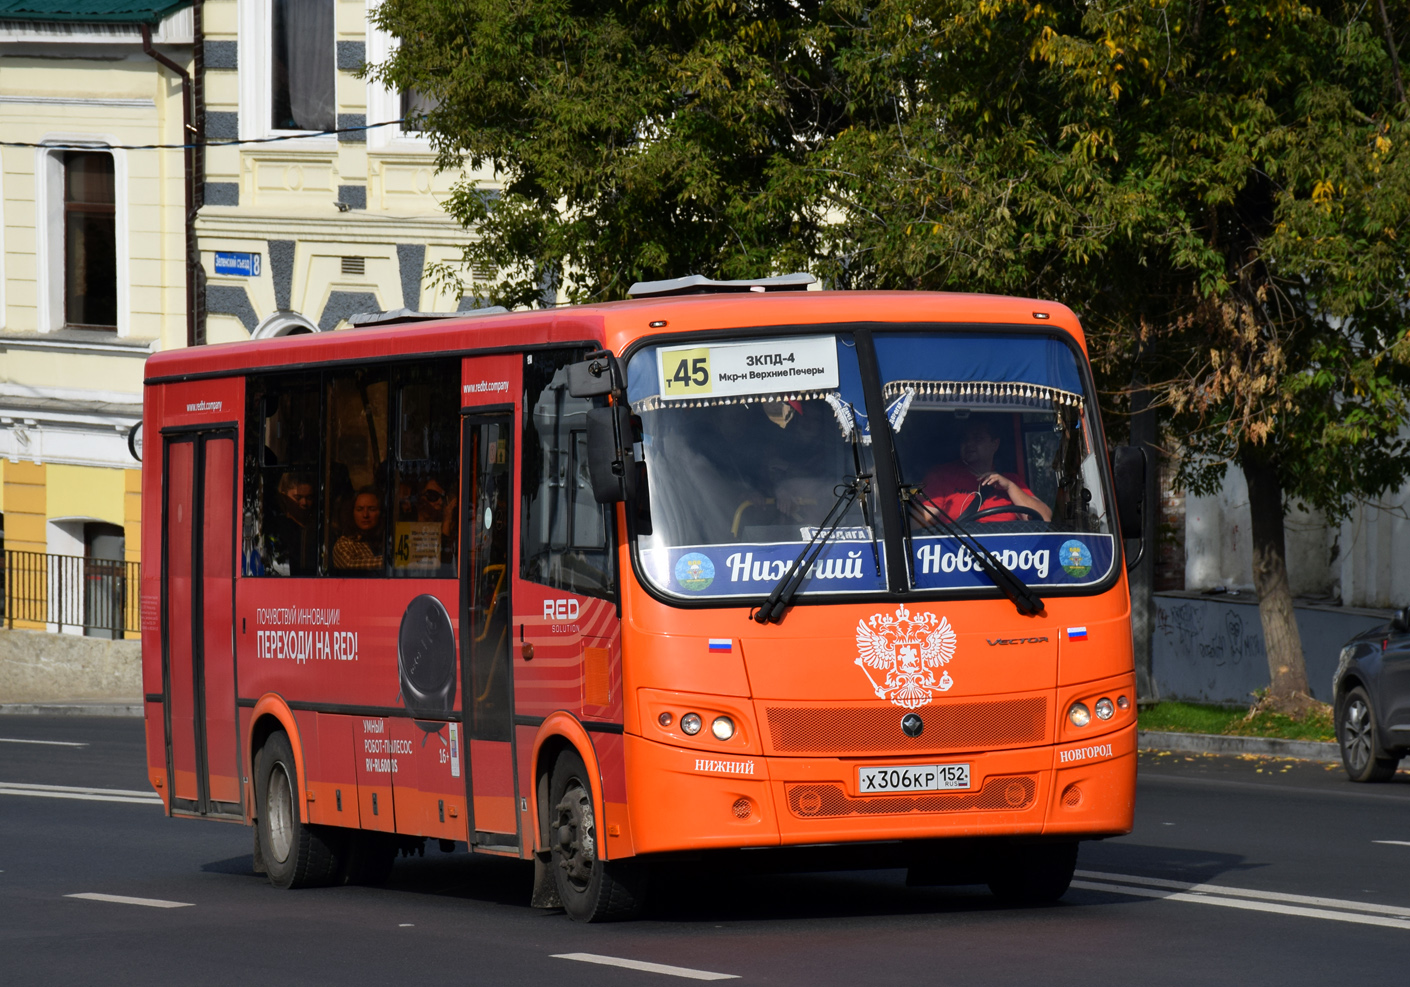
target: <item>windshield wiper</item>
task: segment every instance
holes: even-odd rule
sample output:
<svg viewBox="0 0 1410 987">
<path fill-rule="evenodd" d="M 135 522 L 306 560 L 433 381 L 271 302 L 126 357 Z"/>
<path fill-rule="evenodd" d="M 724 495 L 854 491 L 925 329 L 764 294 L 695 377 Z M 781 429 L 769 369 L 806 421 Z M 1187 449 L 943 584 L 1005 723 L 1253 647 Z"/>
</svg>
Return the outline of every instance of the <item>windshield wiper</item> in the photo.
<svg viewBox="0 0 1410 987">
<path fill-rule="evenodd" d="M 873 521 L 869 496 L 863 495 L 860 501 L 864 524 L 871 533 L 871 543 L 874 562 L 875 572 L 878 577 L 882 576 L 876 526 Z M 849 407 L 854 424 L 851 432 L 851 449 L 854 462 L 854 476 L 861 477 L 867 475 L 862 473 L 859 434 L 859 429 L 855 424 L 857 420 L 855 406 L 849 403 Z"/>
<path fill-rule="evenodd" d="M 842 487 L 835 503 L 798 556 L 753 617 L 758 623 L 779 622 L 826 543 L 832 536 L 854 501 L 860 496 L 864 498 L 870 494 L 872 474 L 861 474 L 850 477 Z"/>
<path fill-rule="evenodd" d="M 1022 616 L 1034 616 L 1043 612 L 1045 603 L 1033 590 L 971 534 L 956 524 L 955 520 L 936 502 L 928 501 L 924 509 L 934 516 L 922 519 L 931 523 L 955 539 L 972 555 L 979 567 L 1013 603 Z M 902 485 L 900 489 L 906 517 L 906 530 L 909 537 L 910 511 L 914 509 L 919 487 Z M 911 557 L 908 546 L 908 563 Z"/>
</svg>

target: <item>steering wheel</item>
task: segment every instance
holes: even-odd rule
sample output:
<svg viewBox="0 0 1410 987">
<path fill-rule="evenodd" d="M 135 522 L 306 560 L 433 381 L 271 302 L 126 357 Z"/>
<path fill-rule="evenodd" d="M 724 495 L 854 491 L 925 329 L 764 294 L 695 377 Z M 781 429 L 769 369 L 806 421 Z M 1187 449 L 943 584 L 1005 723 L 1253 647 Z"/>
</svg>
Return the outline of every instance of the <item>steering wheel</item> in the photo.
<svg viewBox="0 0 1410 987">
<path fill-rule="evenodd" d="M 979 520 L 996 515 L 1016 513 L 1025 514 L 1036 520 L 1046 522 L 1046 520 L 1038 510 L 1025 506 L 1014 504 L 998 505 L 978 510 L 971 514 L 961 516 L 961 520 L 970 521 Z"/>
</svg>

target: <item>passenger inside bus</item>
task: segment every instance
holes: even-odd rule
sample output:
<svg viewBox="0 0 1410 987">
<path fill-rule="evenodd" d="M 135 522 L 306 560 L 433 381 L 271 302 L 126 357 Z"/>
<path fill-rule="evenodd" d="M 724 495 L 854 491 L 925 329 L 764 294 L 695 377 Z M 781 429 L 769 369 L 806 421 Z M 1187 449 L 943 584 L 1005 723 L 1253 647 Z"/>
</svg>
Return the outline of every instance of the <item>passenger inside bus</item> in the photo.
<svg viewBox="0 0 1410 987">
<path fill-rule="evenodd" d="M 940 510 L 949 520 L 965 523 L 971 521 L 993 522 L 1031 519 L 1052 520 L 1052 509 L 1024 485 L 1018 474 L 998 472 L 995 468 L 995 456 L 1001 445 L 1002 424 L 993 416 L 973 415 L 963 422 L 957 459 L 934 466 L 927 474 L 922 484 L 922 510 L 926 521 L 933 521 Z M 1002 511 L 1002 507 L 1014 507 L 1014 511 Z"/>
<path fill-rule="evenodd" d="M 275 509 L 265 529 L 270 558 L 288 565 L 290 575 L 311 575 L 317 572 L 317 545 L 314 528 L 314 485 L 311 478 L 304 474 L 287 472 L 281 476 L 277 487 Z"/>
<path fill-rule="evenodd" d="M 721 449 L 739 449 L 750 438 L 754 453 L 749 473 L 750 489 L 740 500 L 732 517 L 731 536 L 737 540 L 798 540 L 801 528 L 820 524 L 835 500 L 832 490 L 853 472 L 831 407 L 820 399 L 761 402 L 749 408 L 749 421 L 741 433 Z"/>
<path fill-rule="evenodd" d="M 436 525 L 439 532 L 440 563 L 454 563 L 458 513 L 456 496 L 447 492 L 449 486 L 433 476 L 427 479 L 416 496 L 416 518 L 419 523 Z"/>
<path fill-rule="evenodd" d="M 374 487 L 364 487 L 359 491 L 352 504 L 350 514 L 342 528 L 345 533 L 338 538 L 333 549 L 333 569 L 340 575 L 369 575 L 383 571 L 385 538 L 382 523 L 382 496 Z"/>
</svg>

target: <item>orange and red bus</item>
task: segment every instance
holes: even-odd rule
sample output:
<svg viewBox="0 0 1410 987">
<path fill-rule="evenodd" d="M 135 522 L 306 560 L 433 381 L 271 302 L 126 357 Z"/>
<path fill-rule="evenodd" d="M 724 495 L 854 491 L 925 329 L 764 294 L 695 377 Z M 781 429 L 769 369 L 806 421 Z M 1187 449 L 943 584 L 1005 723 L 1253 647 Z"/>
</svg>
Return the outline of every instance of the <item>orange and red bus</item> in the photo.
<svg viewBox="0 0 1410 987">
<path fill-rule="evenodd" d="M 1079 843 L 1131 830 L 1135 780 L 1135 685 L 1122 538 L 1138 537 L 1142 460 L 1119 454 L 1113 477 L 1078 319 L 1060 303 L 994 296 L 798 290 L 809 278 L 794 276 L 750 282 L 670 281 L 639 285 L 625 303 L 373 323 L 347 330 L 160 353 L 146 363 L 142 639 L 149 777 L 170 815 L 252 824 L 256 864 L 278 888 L 384 878 L 396 854 L 439 846 L 535 861 L 534 902 L 588 921 L 624 916 L 639 905 L 656 862 L 704 855 L 719 866 L 907 866 L 915 883 L 985 883 L 1009 900 L 1055 899 L 1069 886 Z"/>
</svg>

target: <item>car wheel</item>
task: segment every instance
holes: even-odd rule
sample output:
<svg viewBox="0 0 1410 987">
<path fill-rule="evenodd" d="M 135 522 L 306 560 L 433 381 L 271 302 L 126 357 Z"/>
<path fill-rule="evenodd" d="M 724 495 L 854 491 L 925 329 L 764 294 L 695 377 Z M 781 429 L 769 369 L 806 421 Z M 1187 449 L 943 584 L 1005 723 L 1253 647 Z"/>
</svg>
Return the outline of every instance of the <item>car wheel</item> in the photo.
<svg viewBox="0 0 1410 987">
<path fill-rule="evenodd" d="M 1378 727 L 1368 695 L 1362 687 L 1357 686 L 1346 695 L 1337 724 L 1337 732 L 1343 764 L 1350 779 L 1356 782 L 1385 782 L 1393 776 L 1399 761 L 1399 757 L 1382 757 L 1377 755 L 1378 739 Z"/>
</svg>

